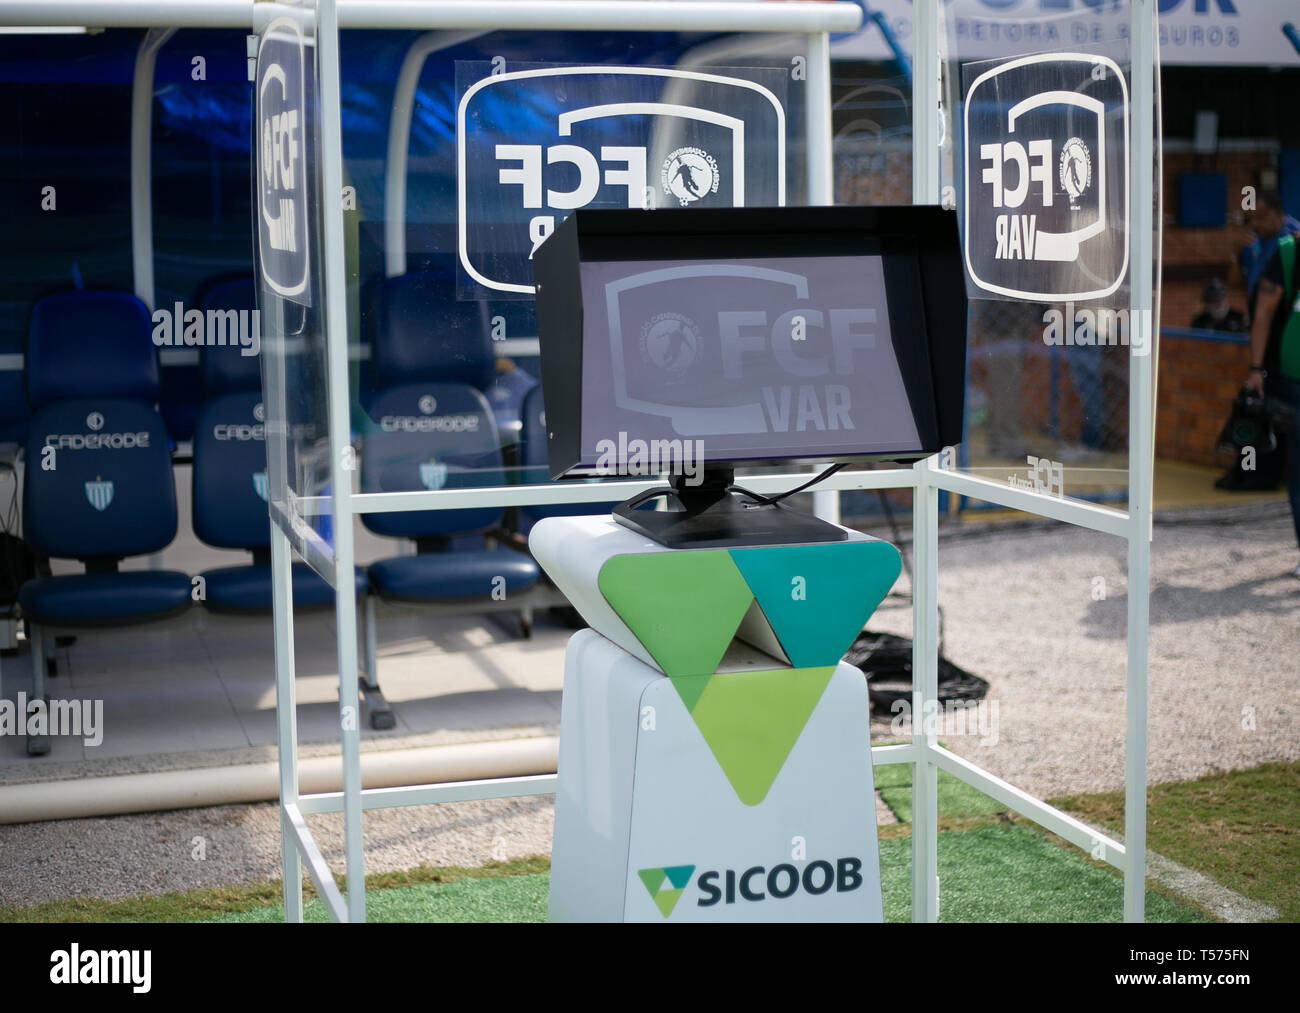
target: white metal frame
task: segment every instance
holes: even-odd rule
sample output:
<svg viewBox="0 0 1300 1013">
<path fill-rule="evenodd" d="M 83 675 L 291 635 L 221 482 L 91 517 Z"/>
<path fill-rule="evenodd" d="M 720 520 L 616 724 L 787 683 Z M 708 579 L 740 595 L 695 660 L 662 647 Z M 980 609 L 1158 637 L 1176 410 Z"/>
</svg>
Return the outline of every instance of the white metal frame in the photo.
<svg viewBox="0 0 1300 1013">
<path fill-rule="evenodd" d="M 914 727 L 912 743 L 872 749 L 873 765 L 913 764 L 913 921 L 935 921 L 938 916 L 937 839 L 937 773 L 940 768 L 1123 871 L 1125 920 L 1144 918 L 1147 677 L 1155 347 L 1150 354 L 1131 356 L 1128 512 L 1047 496 L 941 468 L 933 457 L 906 469 L 840 473 L 824 483 L 818 506 L 828 510 L 839 490 L 911 488 L 914 492 L 914 714 L 925 714 L 927 702 L 937 699 L 937 587 L 938 491 L 945 490 L 1124 538 L 1128 546 L 1125 835 L 1121 844 L 938 745 L 934 730 Z M 291 584 L 293 520 L 273 511 L 272 566 L 275 583 L 275 652 L 286 921 L 301 921 L 303 865 L 335 920 L 365 919 L 361 815 L 363 809 L 553 792 L 555 775 L 363 790 L 360 784 L 358 716 L 345 713 L 358 700 L 355 600 L 352 590 L 352 518 L 356 513 L 608 500 L 658 483 L 632 482 L 566 487 L 510 487 L 387 494 L 355 494 L 342 462 L 350 428 L 341 208 L 334 202 L 325 218 L 325 297 L 328 309 L 329 409 L 334 466 L 332 502 L 301 500 L 303 514 L 331 511 L 335 516 L 335 575 L 343 778 L 342 792 L 300 796 L 298 783 Z M 861 19 L 860 7 L 841 3 L 745 3 L 552 0 L 317 0 L 325 193 L 339 192 L 342 178 L 338 61 L 338 27 L 436 30 L 655 30 L 798 33 L 806 37 L 808 79 L 808 189 L 810 202 L 833 203 L 828 32 L 853 31 Z M 1153 310 L 1153 197 L 1156 0 L 1130 0 L 1132 67 L 1130 278 L 1132 314 Z M 0 8 L 0 22 L 10 25 L 75 25 L 149 27 L 256 27 L 264 15 L 247 0 L 17 0 Z M 914 202 L 933 203 L 939 198 L 938 127 L 939 41 L 937 4 L 916 4 L 914 56 Z M 303 817 L 308 813 L 344 812 L 347 893 L 341 892 Z M 786 473 L 745 480 L 757 491 L 780 491 L 807 476 Z"/>
</svg>

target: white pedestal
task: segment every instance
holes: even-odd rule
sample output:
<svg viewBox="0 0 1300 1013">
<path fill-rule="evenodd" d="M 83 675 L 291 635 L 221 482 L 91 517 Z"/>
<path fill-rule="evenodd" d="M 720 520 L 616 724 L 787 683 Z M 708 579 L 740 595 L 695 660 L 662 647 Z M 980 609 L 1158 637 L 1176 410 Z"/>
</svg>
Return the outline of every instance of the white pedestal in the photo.
<svg viewBox="0 0 1300 1013">
<path fill-rule="evenodd" d="M 860 670 L 840 664 L 763 801 L 752 807 L 741 802 L 668 677 L 647 666 L 594 631 L 576 633 L 567 647 L 548 916 L 555 921 L 882 921 L 882 911 L 866 684 Z M 665 872 L 654 896 L 642 870 L 686 869 L 680 896 L 657 897 L 674 889 Z"/>
<path fill-rule="evenodd" d="M 529 543 L 542 566 L 593 628 L 571 638 L 566 653 L 549 916 L 556 921 L 882 921 L 882 910 L 866 683 L 862 672 L 837 660 L 897 577 L 900 558 L 892 546 L 852 531 L 843 543 L 672 551 L 603 517 L 546 519 L 535 528 Z"/>
</svg>

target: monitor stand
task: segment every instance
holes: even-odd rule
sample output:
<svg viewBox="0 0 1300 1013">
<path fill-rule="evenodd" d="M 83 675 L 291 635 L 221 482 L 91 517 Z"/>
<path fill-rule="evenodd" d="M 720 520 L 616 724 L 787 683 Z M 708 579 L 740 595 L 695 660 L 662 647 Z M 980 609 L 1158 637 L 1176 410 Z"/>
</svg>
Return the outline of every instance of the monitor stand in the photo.
<svg viewBox="0 0 1300 1013">
<path fill-rule="evenodd" d="M 616 506 L 611 512 L 619 523 L 670 548 L 692 548 L 794 544 L 845 541 L 846 533 L 841 527 L 795 510 L 782 503 L 762 503 L 754 495 L 734 487 L 734 469 L 727 467 L 704 467 L 701 483 L 690 485 L 684 475 L 674 475 L 670 486 L 646 491 Z M 637 508 L 661 496 L 677 502 L 680 508 L 663 511 Z"/>
</svg>

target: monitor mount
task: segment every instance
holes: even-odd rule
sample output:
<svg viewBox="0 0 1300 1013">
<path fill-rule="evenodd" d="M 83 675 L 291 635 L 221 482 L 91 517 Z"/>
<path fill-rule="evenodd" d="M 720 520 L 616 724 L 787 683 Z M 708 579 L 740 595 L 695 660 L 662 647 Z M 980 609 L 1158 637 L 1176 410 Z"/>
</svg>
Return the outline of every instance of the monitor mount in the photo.
<svg viewBox="0 0 1300 1013">
<path fill-rule="evenodd" d="M 673 474 L 669 486 L 650 489 L 615 506 L 613 514 L 617 522 L 670 548 L 694 548 L 794 544 L 845 541 L 846 533 L 841 527 L 795 510 L 779 501 L 734 486 L 734 468 L 724 466 L 706 466 L 696 475 Z M 664 496 L 669 500 L 668 510 L 637 509 L 647 503 Z"/>
</svg>

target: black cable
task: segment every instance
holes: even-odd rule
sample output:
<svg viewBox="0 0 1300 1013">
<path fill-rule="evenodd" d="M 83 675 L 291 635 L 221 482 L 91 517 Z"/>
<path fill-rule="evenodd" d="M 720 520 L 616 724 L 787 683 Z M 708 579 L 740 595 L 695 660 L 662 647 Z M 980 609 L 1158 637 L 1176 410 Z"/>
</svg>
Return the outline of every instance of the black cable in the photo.
<svg viewBox="0 0 1300 1013">
<path fill-rule="evenodd" d="M 771 505 L 804 491 L 834 474 L 846 466 L 845 461 L 833 465 L 803 484 L 793 489 L 771 496 L 763 496 L 733 484 L 728 490 L 740 493 L 755 501 L 759 505 Z"/>
</svg>

